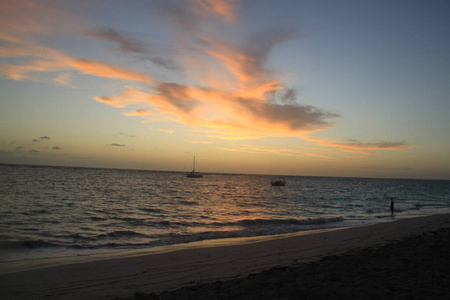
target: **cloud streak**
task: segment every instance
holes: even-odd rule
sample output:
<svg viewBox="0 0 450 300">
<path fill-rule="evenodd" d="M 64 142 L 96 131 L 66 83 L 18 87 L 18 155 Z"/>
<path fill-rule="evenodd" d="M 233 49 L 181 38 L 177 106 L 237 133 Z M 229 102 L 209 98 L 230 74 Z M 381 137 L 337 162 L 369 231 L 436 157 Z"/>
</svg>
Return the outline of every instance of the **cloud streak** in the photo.
<svg viewBox="0 0 450 300">
<path fill-rule="evenodd" d="M 138 40 L 130 38 L 120 34 L 115 30 L 111 28 L 95 28 L 97 29 L 90 30 L 85 32 L 85 35 L 105 40 L 118 44 L 121 51 L 125 52 L 134 53 L 146 53 L 146 51 L 143 43 Z"/>
<path fill-rule="evenodd" d="M 173 59 L 163 56 L 159 53 L 141 41 L 137 39 L 127 36 L 118 32 L 112 28 L 103 28 L 98 28 L 84 32 L 85 35 L 101 40 L 104 40 L 112 43 L 118 46 L 118 50 L 123 53 L 128 54 L 135 54 L 138 59 L 145 61 L 151 61 L 154 65 L 173 71 L 177 71 L 182 70 L 182 67 L 178 64 Z"/>
<path fill-rule="evenodd" d="M 361 141 L 352 139 L 347 139 L 346 142 L 337 142 L 319 139 L 305 136 L 304 139 L 319 144 L 323 146 L 337 148 L 345 152 L 353 152 L 366 155 L 373 153 L 373 151 L 382 150 L 401 150 L 413 147 L 415 146 L 408 144 L 404 141 L 389 142 L 385 141 L 365 143 Z M 359 155 L 355 157 L 360 157 Z"/>
</svg>

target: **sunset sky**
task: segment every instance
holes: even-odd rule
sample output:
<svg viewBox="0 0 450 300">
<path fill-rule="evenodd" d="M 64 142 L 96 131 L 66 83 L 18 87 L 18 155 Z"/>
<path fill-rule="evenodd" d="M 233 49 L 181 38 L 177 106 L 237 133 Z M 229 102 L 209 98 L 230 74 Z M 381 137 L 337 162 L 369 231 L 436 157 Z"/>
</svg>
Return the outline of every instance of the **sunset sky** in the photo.
<svg viewBox="0 0 450 300">
<path fill-rule="evenodd" d="M 291 0 L 166 0 L 16 1 L 0 0 L 0 163 L 8 163 L 184 171 L 190 171 L 195 154 L 198 172 L 439 179 L 450 179 L 450 0 L 392 0 L 317 0 L 301 1 Z"/>
</svg>

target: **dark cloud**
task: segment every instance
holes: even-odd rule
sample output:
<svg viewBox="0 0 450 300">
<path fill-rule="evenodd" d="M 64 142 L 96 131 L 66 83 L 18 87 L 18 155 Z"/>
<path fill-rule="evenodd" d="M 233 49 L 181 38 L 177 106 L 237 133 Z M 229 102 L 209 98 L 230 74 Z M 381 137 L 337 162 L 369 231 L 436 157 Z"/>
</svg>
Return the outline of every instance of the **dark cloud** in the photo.
<svg viewBox="0 0 450 300">
<path fill-rule="evenodd" d="M 133 138 L 137 136 L 133 135 L 130 135 L 123 132 L 121 132 L 118 134 L 126 137 L 128 137 Z"/>
<path fill-rule="evenodd" d="M 43 136 L 38 139 L 42 140 L 50 140 L 51 138 L 47 136 Z"/>
<path fill-rule="evenodd" d="M 182 67 L 177 64 L 173 59 L 153 55 L 149 56 L 148 54 L 155 52 L 151 48 L 147 46 L 142 42 L 138 40 L 124 35 L 119 33 L 115 30 L 111 28 L 98 28 L 85 32 L 85 35 L 100 39 L 109 41 L 114 43 L 118 45 L 120 51 L 125 53 L 140 54 L 144 56 L 139 56 L 140 59 L 150 61 L 156 65 L 173 71 L 182 70 Z"/>
<path fill-rule="evenodd" d="M 37 139 L 33 139 L 32 142 L 34 143 L 36 143 L 41 142 Z"/>
<path fill-rule="evenodd" d="M 171 20 L 170 25 L 175 25 L 177 30 L 184 32 L 192 32 L 196 31 L 200 20 L 193 10 L 189 9 L 188 4 L 184 1 L 178 1 L 166 0 L 162 1 L 156 1 L 158 9 Z"/>
<path fill-rule="evenodd" d="M 296 95 L 296 91 L 293 89 L 286 89 L 285 93 L 282 95 L 281 100 L 284 103 L 291 102 L 295 102 L 297 98 Z"/>
<path fill-rule="evenodd" d="M 24 149 L 24 147 L 20 146 L 18 146 L 14 148 L 16 149 L 14 150 L 19 151 Z"/>
<path fill-rule="evenodd" d="M 63 149 L 57 146 L 52 147 L 51 149 L 55 150 L 59 150 Z"/>
<path fill-rule="evenodd" d="M 158 57 L 146 57 L 146 59 L 150 61 L 154 64 L 158 66 L 160 66 L 173 71 L 183 70 L 183 68 L 176 63 L 173 59 Z"/>
<path fill-rule="evenodd" d="M 265 65 L 269 54 L 275 46 L 284 42 L 291 40 L 297 36 L 296 32 L 292 30 L 278 30 L 278 31 L 258 33 L 250 35 L 245 41 L 246 41 L 243 47 L 242 52 L 246 54 L 247 57 L 251 57 L 251 59 L 248 59 L 243 62 L 243 67 L 247 74 L 252 75 L 256 75 L 266 71 L 265 69 Z"/>
<path fill-rule="evenodd" d="M 110 146 L 121 147 L 125 147 L 125 145 L 123 144 L 113 143 L 111 144 L 110 145 Z"/>
<path fill-rule="evenodd" d="M 369 143 L 364 143 L 360 141 L 352 139 L 347 139 L 348 143 L 344 143 L 340 145 L 345 146 L 349 146 L 353 148 L 372 149 L 400 149 L 410 147 L 412 146 L 408 144 L 404 141 L 389 142 L 381 141 L 383 142 Z"/>
<path fill-rule="evenodd" d="M 415 146 L 410 144 L 409 144 L 404 141 L 386 142 L 387 141 L 373 142 L 365 143 L 361 141 L 353 139 L 346 139 L 345 142 L 338 142 L 332 141 L 322 140 L 315 138 L 305 136 L 304 138 L 310 141 L 316 142 L 325 146 L 335 147 L 347 152 L 356 152 L 362 154 L 371 154 L 375 150 L 400 150 L 410 148 Z"/>
<path fill-rule="evenodd" d="M 125 52 L 138 53 L 146 53 L 145 49 L 144 44 L 139 41 L 135 39 L 123 36 L 113 29 L 109 28 L 98 28 L 85 32 L 85 35 L 110 41 L 118 44 L 121 51 Z"/>
<path fill-rule="evenodd" d="M 156 89 L 164 99 L 175 107 L 179 109 L 184 112 L 188 112 L 195 106 L 196 102 L 188 93 L 189 87 L 187 86 L 175 83 L 161 83 Z"/>
<path fill-rule="evenodd" d="M 40 151 L 33 149 L 28 152 L 35 153 L 39 153 Z"/>
<path fill-rule="evenodd" d="M 255 119 L 263 120 L 269 123 L 278 124 L 287 126 L 294 131 L 307 131 L 322 130 L 331 126 L 335 123 L 325 121 L 327 119 L 340 117 L 339 115 L 326 112 L 312 106 L 303 106 L 296 104 L 286 104 L 282 105 L 270 103 L 257 103 L 243 99 L 241 99 L 243 107 L 248 110 Z"/>
</svg>

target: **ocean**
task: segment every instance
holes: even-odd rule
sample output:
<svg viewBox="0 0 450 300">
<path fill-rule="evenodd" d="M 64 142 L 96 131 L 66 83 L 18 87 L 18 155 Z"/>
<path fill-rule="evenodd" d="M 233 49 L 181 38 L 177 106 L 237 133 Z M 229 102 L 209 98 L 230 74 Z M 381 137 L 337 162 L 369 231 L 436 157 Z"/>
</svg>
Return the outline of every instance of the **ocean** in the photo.
<svg viewBox="0 0 450 300">
<path fill-rule="evenodd" d="M 323 229 L 365 225 L 392 221 L 396 219 L 450 212 L 450 181 L 428 180 L 348 178 L 285 176 L 286 186 L 271 186 L 270 181 L 276 177 L 260 175 L 218 174 L 205 173 L 203 178 L 187 178 L 185 172 L 172 172 L 39 166 L 0 165 L 0 262 L 7 262 L 41 258 L 85 255 L 130 249 L 139 249 L 217 239 L 266 236 Z M 390 215 L 390 197 L 396 202 L 394 216 Z"/>
</svg>

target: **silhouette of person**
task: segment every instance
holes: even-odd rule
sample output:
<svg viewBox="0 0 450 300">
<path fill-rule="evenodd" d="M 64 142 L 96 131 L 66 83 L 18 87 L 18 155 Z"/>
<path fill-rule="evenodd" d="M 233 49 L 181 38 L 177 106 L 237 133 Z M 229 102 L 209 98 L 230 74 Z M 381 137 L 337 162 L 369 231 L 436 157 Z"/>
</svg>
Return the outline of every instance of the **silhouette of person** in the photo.
<svg viewBox="0 0 450 300">
<path fill-rule="evenodd" d="M 390 198 L 390 210 L 392 216 L 394 213 L 394 202 L 393 198 Z"/>
</svg>

